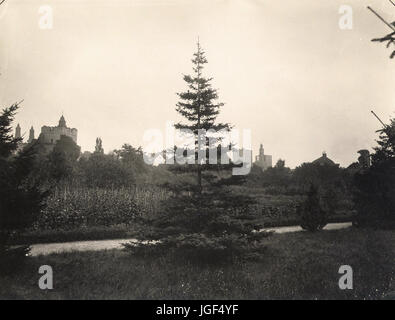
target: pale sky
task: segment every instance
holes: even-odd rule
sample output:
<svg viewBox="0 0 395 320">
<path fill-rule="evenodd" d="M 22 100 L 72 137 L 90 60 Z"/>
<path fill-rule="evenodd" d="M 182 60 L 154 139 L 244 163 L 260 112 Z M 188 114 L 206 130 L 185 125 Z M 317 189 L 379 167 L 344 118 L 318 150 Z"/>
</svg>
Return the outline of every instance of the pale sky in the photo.
<svg viewBox="0 0 395 320">
<path fill-rule="evenodd" d="M 191 60 L 198 36 L 209 61 L 204 74 L 213 77 L 213 86 L 219 89 L 220 100 L 225 103 L 218 120 L 229 122 L 239 129 L 251 129 L 254 155 L 262 142 L 266 153 L 272 155 L 274 164 L 279 158 L 285 159 L 288 166 L 292 167 L 319 157 L 324 149 L 332 160 L 345 166 L 356 160 L 358 150 L 374 146 L 379 122 L 369 113 L 372 108 L 385 121 L 395 114 L 394 72 L 395 60 L 388 59 L 392 50 L 369 40 L 389 33 L 390 29 L 365 8 L 369 4 L 389 22 L 395 21 L 395 7 L 386 0 L 351 0 L 345 1 L 289 0 L 275 1 L 241 0 L 236 1 L 126 0 L 8 0 L 0 8 L 0 105 L 5 107 L 16 101 L 25 99 L 16 118 L 27 138 L 29 129 L 33 124 L 37 137 L 42 125 L 56 125 L 63 111 L 68 126 L 78 128 L 78 144 L 85 150 L 93 150 L 96 137 L 102 137 L 105 152 L 129 143 L 136 147 L 143 144 L 144 130 L 155 128 L 165 130 L 166 120 L 180 120 L 175 110 L 176 94 L 186 88 L 181 76 L 192 71 Z M 344 31 L 339 28 L 339 7 L 345 3 L 353 8 L 353 29 Z M 53 29 L 39 29 L 39 7 L 48 4 L 53 8 Z"/>
</svg>

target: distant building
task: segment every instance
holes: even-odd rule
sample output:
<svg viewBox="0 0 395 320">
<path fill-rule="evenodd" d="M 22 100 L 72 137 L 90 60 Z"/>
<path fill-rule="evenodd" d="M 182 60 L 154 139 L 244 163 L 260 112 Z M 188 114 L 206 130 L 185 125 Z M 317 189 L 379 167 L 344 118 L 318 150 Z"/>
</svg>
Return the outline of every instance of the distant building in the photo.
<svg viewBox="0 0 395 320">
<path fill-rule="evenodd" d="M 58 122 L 58 126 L 42 126 L 41 131 L 39 138 L 39 142 L 44 146 L 47 152 L 53 151 L 52 150 L 58 140 L 60 140 L 61 136 L 65 136 L 70 137 L 77 145 L 77 136 L 78 130 L 74 128 L 67 127 L 65 119 L 63 115 L 62 115 Z"/>
<path fill-rule="evenodd" d="M 243 148 L 239 149 L 236 149 L 232 150 L 231 157 L 232 161 L 237 161 L 237 163 L 243 163 L 243 167 L 247 168 L 250 170 L 251 169 L 253 160 L 252 155 L 252 150 Z M 234 152 L 237 156 L 238 154 L 237 159 L 234 156 Z"/>
<path fill-rule="evenodd" d="M 336 164 L 334 161 L 327 157 L 327 154 L 324 150 L 321 157 L 317 159 L 312 162 L 313 164 L 317 164 L 322 166 L 325 165 L 335 166 L 339 166 L 339 164 Z"/>
<path fill-rule="evenodd" d="M 363 149 L 361 150 L 358 151 L 358 152 L 360 155 L 358 159 L 359 166 L 365 169 L 370 167 L 371 165 L 371 156 L 369 150 Z"/>
<path fill-rule="evenodd" d="M 33 126 L 32 126 L 29 132 L 29 138 L 27 142 L 28 144 L 32 142 L 33 142 L 33 141 L 35 138 L 35 134 Z"/>
<path fill-rule="evenodd" d="M 358 171 L 364 169 L 368 169 L 371 165 L 371 156 L 369 150 L 363 149 L 358 151 L 359 155 L 358 160 L 358 162 L 354 162 L 347 167 L 347 169 L 349 169 L 353 171 Z"/>
<path fill-rule="evenodd" d="M 41 133 L 39 137 L 40 141 L 47 144 L 54 144 L 59 140 L 62 135 L 70 137 L 76 144 L 77 142 L 77 136 L 78 130 L 74 128 L 69 128 L 66 126 L 66 122 L 64 116 L 62 115 L 59 121 L 58 126 L 51 127 L 49 126 L 43 126 L 41 129 Z"/>
<path fill-rule="evenodd" d="M 21 128 L 18 122 L 16 129 L 15 130 L 15 138 L 17 139 L 22 138 L 21 133 Z"/>
<path fill-rule="evenodd" d="M 251 162 L 250 165 L 252 164 L 253 160 L 252 154 L 252 150 L 241 148 L 239 151 L 238 149 L 239 153 L 239 157 L 245 158 L 243 157 L 249 158 Z"/>
<path fill-rule="evenodd" d="M 259 155 L 258 154 L 255 158 L 254 166 L 255 165 L 261 168 L 262 168 L 263 171 L 271 167 L 272 167 L 272 155 L 265 155 L 264 153 L 264 149 L 262 144 L 260 144 Z"/>
<path fill-rule="evenodd" d="M 22 137 L 20 124 L 18 123 L 15 129 L 15 136 L 13 136 L 17 139 L 21 139 L 18 145 L 16 152 L 17 152 L 21 150 L 26 146 L 32 142 L 33 142 L 34 138 L 34 130 L 32 126 L 29 132 L 29 137 L 27 141 L 28 142 L 23 142 L 23 137 Z"/>
<path fill-rule="evenodd" d="M 50 152 L 53 148 L 58 140 L 60 140 L 61 136 L 69 136 L 77 145 L 77 138 L 78 130 L 74 128 L 67 127 L 65 119 L 63 115 L 62 115 L 59 121 L 58 126 L 42 126 L 40 135 L 39 135 L 38 139 L 40 143 L 44 148 L 46 152 Z M 19 149 L 31 143 L 35 140 L 35 132 L 32 126 L 29 132 L 29 137 L 26 143 L 21 142 Z M 15 138 L 21 138 L 21 129 L 19 123 L 15 130 Z"/>
</svg>

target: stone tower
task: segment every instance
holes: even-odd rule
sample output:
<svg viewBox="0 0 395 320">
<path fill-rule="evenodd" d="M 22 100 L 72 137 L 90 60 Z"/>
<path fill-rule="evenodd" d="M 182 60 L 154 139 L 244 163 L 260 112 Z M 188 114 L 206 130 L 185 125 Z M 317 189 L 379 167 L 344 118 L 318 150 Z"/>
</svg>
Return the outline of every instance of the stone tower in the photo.
<svg viewBox="0 0 395 320">
<path fill-rule="evenodd" d="M 35 135 L 33 126 L 32 126 L 29 132 L 29 136 L 28 143 L 30 143 L 35 139 Z"/>
<path fill-rule="evenodd" d="M 259 157 L 262 158 L 264 157 L 264 151 L 263 144 L 260 144 L 259 153 Z"/>
<path fill-rule="evenodd" d="M 371 165 L 371 159 L 369 150 L 363 149 L 361 150 L 358 151 L 358 152 L 360 155 L 358 159 L 358 161 L 361 167 L 364 168 L 369 168 Z"/>
<path fill-rule="evenodd" d="M 64 116 L 62 115 L 59 121 L 58 127 L 67 127 L 66 124 L 66 122 Z"/>
<path fill-rule="evenodd" d="M 255 165 L 256 165 L 262 168 L 262 170 L 266 170 L 268 168 L 272 167 L 272 156 L 270 155 L 265 155 L 264 153 L 264 149 L 262 144 L 260 144 L 259 153 L 258 157 L 257 155 L 256 158 Z"/>
<path fill-rule="evenodd" d="M 65 118 L 62 114 L 58 122 L 58 126 L 42 126 L 41 131 L 39 138 L 41 144 L 45 146 L 46 149 L 49 153 L 53 148 L 57 141 L 61 139 L 61 136 L 65 136 L 70 137 L 77 144 L 77 133 L 78 133 L 77 129 L 67 127 Z"/>
<path fill-rule="evenodd" d="M 15 138 L 17 139 L 21 138 L 21 128 L 18 122 L 16 129 L 15 130 Z"/>
</svg>

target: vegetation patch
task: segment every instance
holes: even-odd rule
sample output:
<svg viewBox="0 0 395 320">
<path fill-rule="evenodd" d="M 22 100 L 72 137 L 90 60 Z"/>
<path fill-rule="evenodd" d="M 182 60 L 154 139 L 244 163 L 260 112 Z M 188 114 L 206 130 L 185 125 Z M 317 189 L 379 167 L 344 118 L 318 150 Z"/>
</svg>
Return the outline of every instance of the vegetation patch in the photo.
<svg viewBox="0 0 395 320">
<path fill-rule="evenodd" d="M 353 228 L 345 230 L 322 231 L 318 233 L 303 232 L 277 235 L 273 235 L 265 240 L 266 250 L 261 260 L 231 262 L 221 265 L 202 265 L 179 259 L 170 252 L 164 252 L 160 255 L 152 254 L 144 257 L 120 250 L 66 253 L 29 258 L 28 263 L 18 273 L 1 278 L 0 299 L 169 299 L 382 299 L 390 292 L 395 290 L 395 267 L 393 261 L 395 250 L 395 233 L 386 231 Z M 40 290 L 37 283 L 39 277 L 38 268 L 44 264 L 52 266 L 54 275 L 54 290 Z M 338 272 L 340 265 L 349 264 L 354 270 L 354 290 L 340 290 L 338 284 L 340 275 Z"/>
</svg>

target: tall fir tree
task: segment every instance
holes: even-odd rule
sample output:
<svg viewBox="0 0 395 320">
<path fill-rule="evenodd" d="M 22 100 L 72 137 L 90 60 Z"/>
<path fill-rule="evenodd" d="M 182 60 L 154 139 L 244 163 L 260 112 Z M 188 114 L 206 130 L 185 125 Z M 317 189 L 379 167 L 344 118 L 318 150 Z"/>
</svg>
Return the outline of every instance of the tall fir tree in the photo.
<svg viewBox="0 0 395 320">
<path fill-rule="evenodd" d="M 207 62 L 204 52 L 198 40 L 197 46 L 197 50 L 192 60 L 194 75 L 184 75 L 184 80 L 187 84 L 188 90 L 177 94 L 180 99 L 176 106 L 176 111 L 188 121 L 187 123 L 177 123 L 175 126 L 176 129 L 187 129 L 192 131 L 195 136 L 195 160 L 198 160 L 199 136 L 199 130 L 213 130 L 217 131 L 230 129 L 229 123 L 216 123 L 216 119 L 224 103 L 217 102 L 218 98 L 217 90 L 212 87 L 211 82 L 213 78 L 204 77 L 202 73 L 204 66 Z M 202 163 L 197 163 L 197 178 L 198 192 L 201 193 L 203 188 L 202 183 L 202 164 L 207 164 L 208 159 L 204 158 Z M 214 147 L 209 145 L 208 142 L 203 143 L 209 147 Z"/>
<path fill-rule="evenodd" d="M 186 92 L 178 93 L 180 100 L 176 106 L 176 111 L 186 119 L 174 126 L 179 130 L 187 129 L 194 134 L 194 149 L 190 154 L 194 155 L 195 164 L 179 164 L 169 165 L 174 173 L 197 177 L 195 185 L 185 180 L 184 184 L 166 185 L 171 191 L 171 196 L 162 203 L 162 209 L 159 215 L 141 220 L 142 231 L 139 237 L 141 241 L 139 245 L 131 244 L 125 246 L 134 253 L 145 252 L 149 249 L 167 251 L 179 253 L 181 258 L 189 258 L 196 261 L 212 263 L 223 262 L 253 254 L 259 256 L 263 247 L 261 240 L 267 236 L 267 232 L 256 232 L 261 228 L 257 212 L 249 210 L 254 201 L 247 195 L 239 193 L 231 186 L 235 184 L 242 184 L 245 180 L 245 176 L 239 175 L 232 175 L 232 169 L 236 166 L 228 157 L 229 163 L 221 164 L 221 153 L 230 149 L 221 147 L 223 140 L 223 135 L 219 134 L 212 139 L 207 135 L 200 136 L 199 130 L 228 131 L 231 126 L 226 123 L 218 123 L 216 120 L 223 103 L 217 102 L 218 98 L 217 90 L 212 88 L 211 82 L 213 78 L 207 78 L 202 75 L 203 66 L 207 63 L 203 49 L 198 41 L 197 50 L 192 59 L 194 75 L 185 75 L 184 79 L 188 87 Z M 146 247 L 143 240 L 160 240 L 155 245 Z M 210 161 L 210 150 L 218 156 L 216 162 Z M 167 150 L 167 154 L 174 155 L 174 150 Z M 186 156 L 190 150 L 184 150 Z"/>
</svg>

